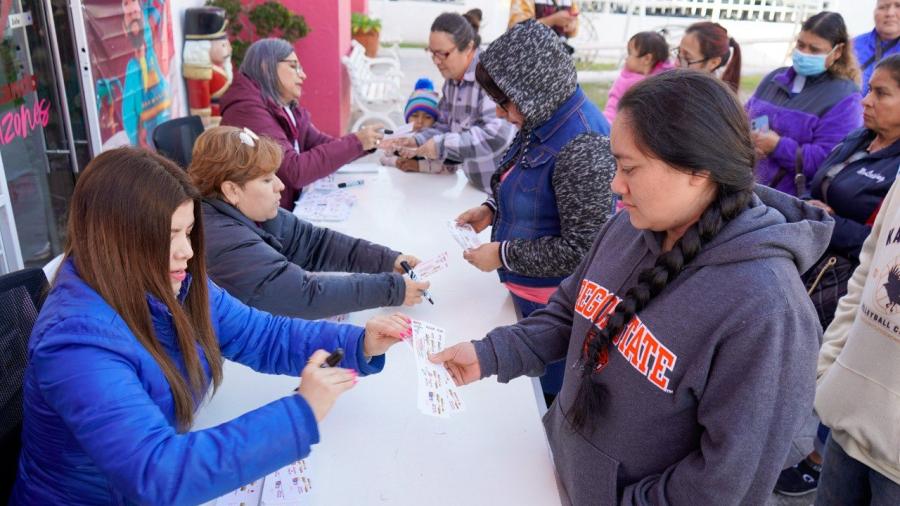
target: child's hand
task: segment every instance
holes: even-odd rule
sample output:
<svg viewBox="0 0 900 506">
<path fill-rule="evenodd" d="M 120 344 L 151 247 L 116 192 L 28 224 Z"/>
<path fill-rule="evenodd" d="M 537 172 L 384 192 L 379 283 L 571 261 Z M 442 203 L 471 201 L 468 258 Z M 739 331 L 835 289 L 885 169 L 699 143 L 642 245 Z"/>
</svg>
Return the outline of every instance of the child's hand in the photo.
<svg viewBox="0 0 900 506">
<path fill-rule="evenodd" d="M 419 172 L 419 164 L 417 160 L 406 158 L 396 158 L 395 166 L 402 171 L 407 172 Z"/>
</svg>

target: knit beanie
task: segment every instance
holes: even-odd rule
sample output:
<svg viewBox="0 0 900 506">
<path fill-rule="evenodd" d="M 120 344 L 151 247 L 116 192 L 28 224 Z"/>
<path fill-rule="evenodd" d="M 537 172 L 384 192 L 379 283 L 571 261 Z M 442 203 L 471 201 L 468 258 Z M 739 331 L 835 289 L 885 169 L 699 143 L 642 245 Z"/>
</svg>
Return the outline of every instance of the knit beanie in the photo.
<svg viewBox="0 0 900 506">
<path fill-rule="evenodd" d="M 411 115 L 417 111 L 422 111 L 430 115 L 437 121 L 439 117 L 438 108 L 438 95 L 434 90 L 433 84 L 431 80 L 427 78 L 420 78 L 415 84 L 415 88 L 408 100 L 404 109 L 404 119 L 408 122 Z"/>
</svg>

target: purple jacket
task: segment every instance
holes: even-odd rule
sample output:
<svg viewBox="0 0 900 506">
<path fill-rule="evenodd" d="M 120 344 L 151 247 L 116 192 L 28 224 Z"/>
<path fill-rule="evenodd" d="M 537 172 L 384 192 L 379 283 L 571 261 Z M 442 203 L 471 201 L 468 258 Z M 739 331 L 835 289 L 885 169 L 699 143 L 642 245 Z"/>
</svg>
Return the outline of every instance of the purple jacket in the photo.
<svg viewBox="0 0 900 506">
<path fill-rule="evenodd" d="M 849 133 L 862 125 L 861 95 L 856 84 L 851 80 L 834 76 L 827 72 L 821 75 L 807 78 L 806 84 L 800 93 L 791 94 L 791 87 L 796 74 L 792 67 L 775 70 L 764 78 L 745 106 L 750 119 L 768 115 L 769 128 L 781 137 L 774 151 L 757 161 L 756 176 L 760 184 L 770 185 L 780 172 L 784 174 L 774 188 L 793 195 L 803 194 L 808 190 L 808 186 L 831 149 Z M 802 160 L 802 170 L 806 177 L 807 188 L 795 189 L 796 162 L 798 158 Z"/>
<path fill-rule="evenodd" d="M 258 134 L 267 136 L 280 144 L 284 152 L 284 158 L 277 174 L 286 187 L 281 196 L 280 206 L 291 211 L 303 186 L 332 173 L 340 167 L 364 155 L 361 143 L 353 133 L 337 138 L 321 133 L 312 125 L 309 112 L 298 105 L 291 107 L 296 122 L 296 127 L 282 106 L 262 95 L 259 86 L 241 71 L 234 74 L 234 81 L 220 100 L 222 117 L 221 124 L 239 127 L 246 127 Z M 295 151 L 295 140 L 298 147 Z"/>
</svg>

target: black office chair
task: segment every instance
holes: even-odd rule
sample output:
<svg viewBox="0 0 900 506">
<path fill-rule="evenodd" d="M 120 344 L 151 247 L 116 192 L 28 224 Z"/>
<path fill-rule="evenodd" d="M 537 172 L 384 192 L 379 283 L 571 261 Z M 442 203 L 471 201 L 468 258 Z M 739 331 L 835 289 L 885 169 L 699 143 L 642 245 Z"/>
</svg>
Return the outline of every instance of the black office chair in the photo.
<svg viewBox="0 0 900 506">
<path fill-rule="evenodd" d="M 193 145 L 199 135 L 203 133 L 204 127 L 199 116 L 189 116 L 170 120 L 158 125 L 153 131 L 153 143 L 158 153 L 174 161 L 186 170 L 191 161 Z"/>
<path fill-rule="evenodd" d="M 23 415 L 23 382 L 26 365 L 28 341 L 39 312 L 50 286 L 41 268 L 31 268 L 0 276 L 0 504 L 7 504 L 15 479 L 21 443 L 21 435 Z"/>
</svg>

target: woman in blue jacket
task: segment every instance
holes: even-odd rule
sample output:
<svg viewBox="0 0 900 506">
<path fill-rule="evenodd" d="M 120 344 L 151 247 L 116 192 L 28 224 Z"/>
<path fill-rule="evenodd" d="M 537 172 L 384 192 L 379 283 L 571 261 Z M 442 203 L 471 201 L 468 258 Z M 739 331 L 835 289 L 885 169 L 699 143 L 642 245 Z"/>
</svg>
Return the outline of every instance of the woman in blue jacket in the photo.
<svg viewBox="0 0 900 506">
<path fill-rule="evenodd" d="M 370 320 L 364 328 L 275 317 L 245 306 L 206 279 L 200 196 L 181 169 L 158 155 L 131 147 L 105 152 L 94 159 L 78 181 L 70 209 L 66 256 L 30 338 L 24 388 L 24 422 L 21 453 L 12 504 L 61 504 L 86 503 L 197 504 L 216 497 L 307 455 L 319 438 L 317 423 L 328 413 L 338 395 L 355 385 L 357 374 L 371 374 L 383 369 L 385 350 L 409 332 L 407 320 L 400 315 Z M 194 414 L 211 384 L 214 390 L 221 382 L 225 357 L 265 373 L 303 375 L 299 390 L 234 420 L 206 430 L 189 432 Z M 348 351 L 340 368 L 319 368 L 328 352 L 340 347 Z"/>
</svg>

